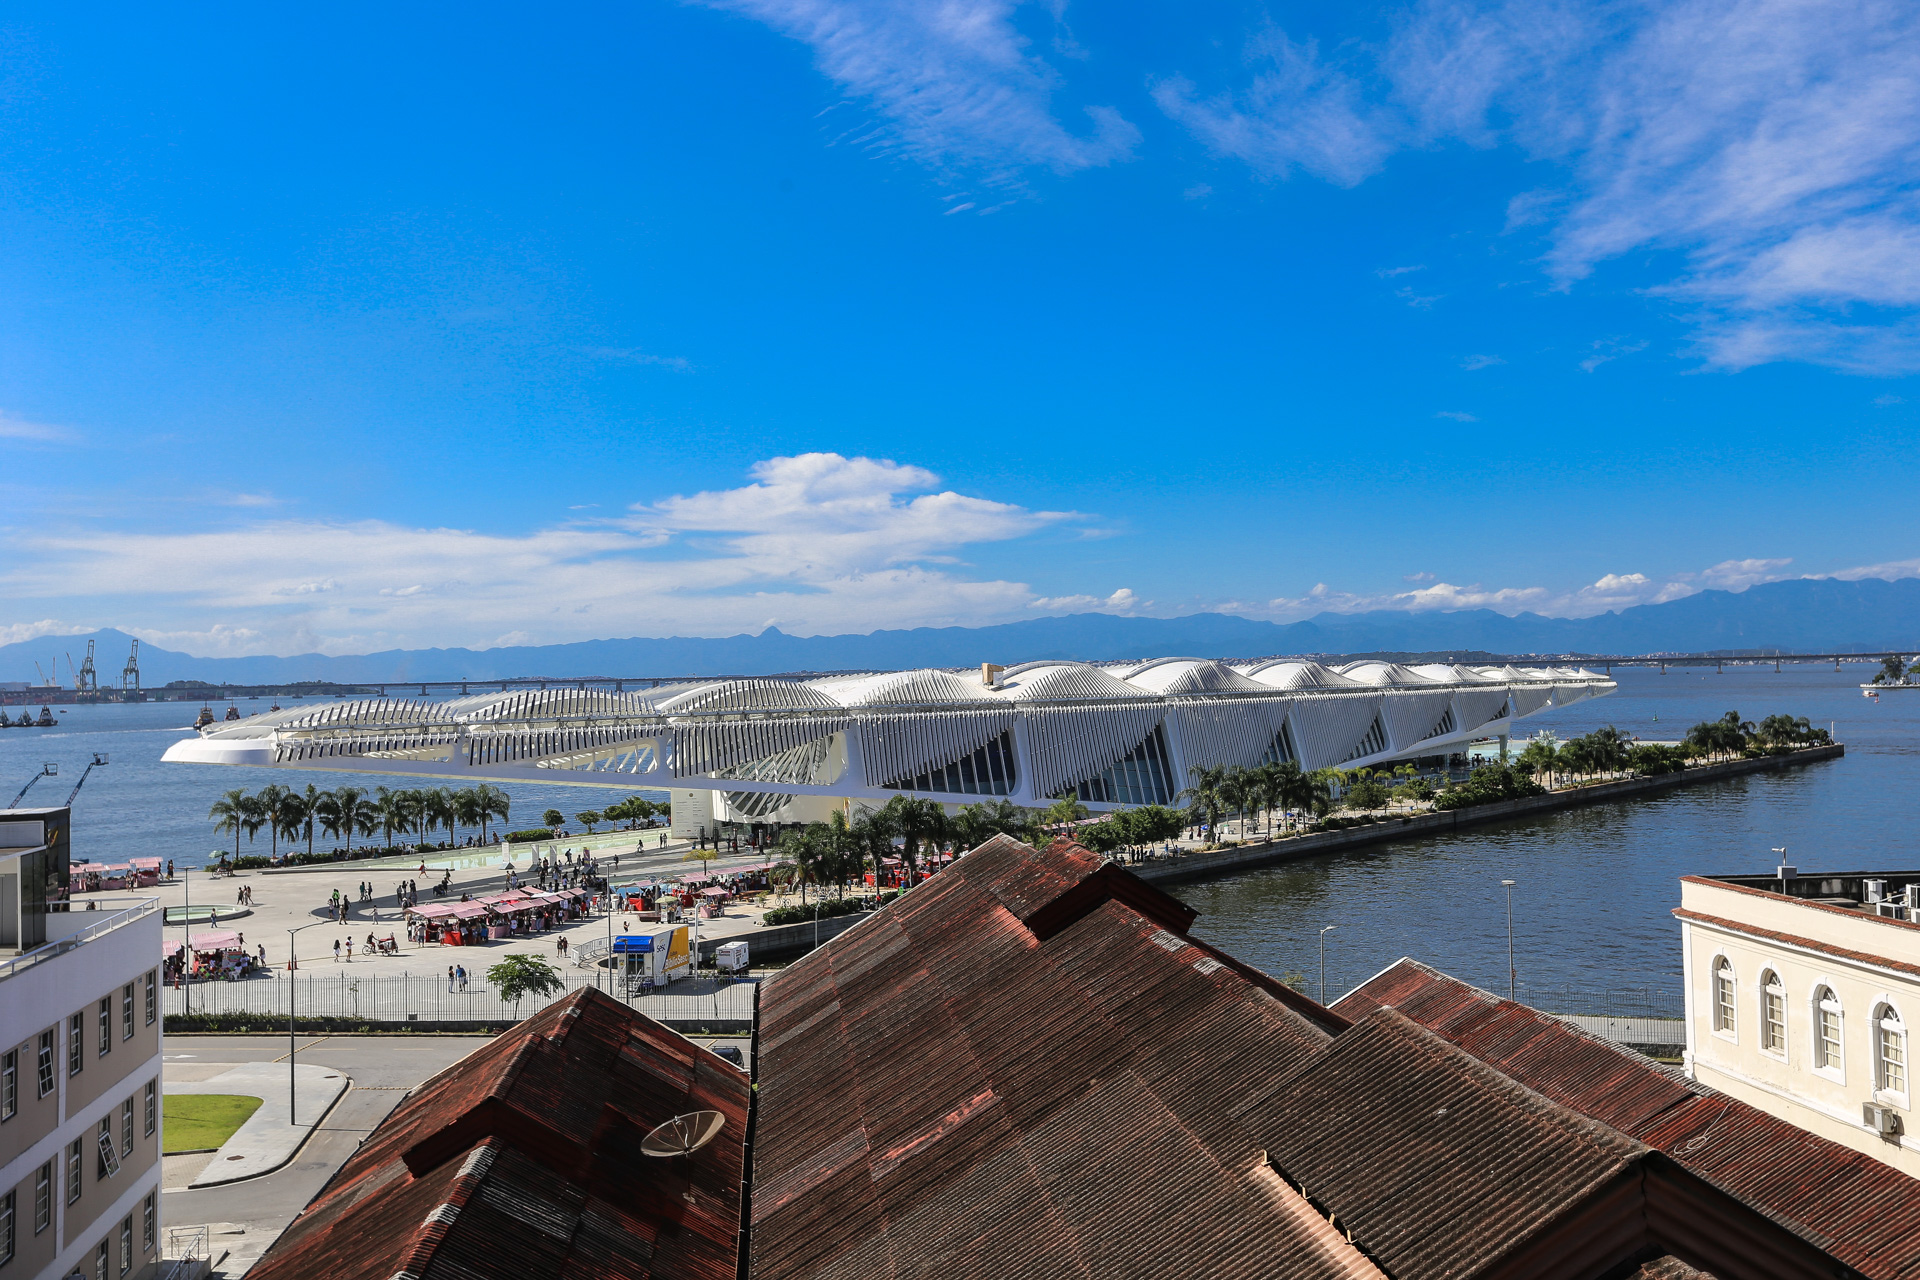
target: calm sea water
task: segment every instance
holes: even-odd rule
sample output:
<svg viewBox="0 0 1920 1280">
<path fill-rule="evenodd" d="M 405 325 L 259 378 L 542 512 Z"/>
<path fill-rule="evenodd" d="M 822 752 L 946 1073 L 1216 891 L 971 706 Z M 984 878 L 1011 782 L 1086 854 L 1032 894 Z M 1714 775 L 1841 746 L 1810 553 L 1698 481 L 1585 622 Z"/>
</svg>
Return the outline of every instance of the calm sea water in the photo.
<svg viewBox="0 0 1920 1280">
<path fill-rule="evenodd" d="M 1272 973 L 1305 973 L 1312 991 L 1318 980 L 1317 930 L 1327 923 L 1327 992 L 1342 992 L 1402 956 L 1417 957 L 1478 984 L 1505 987 L 1506 915 L 1500 879 L 1515 878 L 1515 940 L 1523 999 L 1562 987 L 1678 989 L 1677 877 L 1687 873 L 1766 871 L 1780 845 L 1801 869 L 1920 869 L 1920 690 L 1864 700 L 1857 687 L 1873 668 L 1843 667 L 1730 668 L 1726 671 L 1620 669 L 1618 693 L 1523 722 L 1567 737 L 1609 723 L 1648 739 L 1678 739 L 1692 723 L 1737 709 L 1748 720 L 1783 711 L 1831 726 L 1848 751 L 1843 760 L 1467 832 L 1459 836 L 1304 862 L 1178 890 L 1201 914 L 1195 931 Z M 107 752 L 112 762 L 89 779 L 74 809 L 74 852 L 108 861 L 143 854 L 196 864 L 221 843 L 205 814 L 222 791 L 296 780 L 284 771 L 160 764 L 165 748 L 184 734 L 198 703 L 69 706 L 54 730 L 0 730 L 0 804 L 46 761 L 57 761 L 62 776 L 37 783 L 28 801 L 60 803 L 93 752 Z M 572 814 L 621 794 L 597 788 L 510 786 L 514 825 L 532 825 L 548 806 Z M 364 774 L 301 775 L 321 787 L 380 783 Z M 240 702 L 243 714 L 272 704 Z"/>
<path fill-rule="evenodd" d="M 0 729 L 0 806 L 48 761 L 58 763 L 59 777 L 40 779 L 22 804 L 61 804 L 95 752 L 108 754 L 109 764 L 92 772 L 74 805 L 73 856 L 111 862 L 134 856 L 158 856 L 197 867 L 213 849 L 232 848 L 232 837 L 216 835 L 207 816 L 210 807 L 227 789 L 253 790 L 273 783 L 328 788 L 349 784 L 370 791 L 376 786 L 405 787 L 408 781 L 370 775 L 164 764 L 160 758 L 171 744 L 189 735 L 200 703 L 84 704 L 55 709 L 57 729 Z M 570 816 L 635 794 L 666 800 L 666 792 L 517 784 L 503 788 L 511 798 L 510 828 L 538 825 L 541 813 L 552 807 Z M 237 702 L 242 715 L 268 710 L 275 699 Z M 270 843 L 264 830 L 250 846 L 242 835 L 242 852 L 267 852 Z M 283 708 L 324 700 L 278 699 Z M 211 703 L 218 717 L 230 703 Z M 327 846 L 316 829 L 316 848 Z"/>
<path fill-rule="evenodd" d="M 1920 689 L 1866 700 L 1857 687 L 1878 667 L 1848 666 L 1685 670 L 1616 669 L 1617 693 L 1524 720 L 1528 733 L 1544 727 L 1565 738 L 1608 723 L 1651 740 L 1678 739 L 1691 724 L 1735 710 L 1754 722 L 1773 712 L 1801 715 L 1832 729 L 1848 750 L 1842 760 L 1677 790 L 1660 796 L 1471 830 L 1458 835 L 1303 862 L 1175 890 L 1201 914 L 1194 931 L 1268 972 L 1305 974 L 1310 995 L 1318 991 L 1320 926 L 1338 926 L 1326 936 L 1326 990 L 1332 998 L 1407 955 L 1490 989 L 1506 989 L 1506 914 L 1501 879 L 1514 879 L 1514 937 L 1521 998 L 1545 1002 L 1557 988 L 1680 990 L 1679 930 L 1672 916 L 1682 874 L 1764 872 L 1776 866 L 1776 846 L 1801 870 L 1920 868 L 1920 832 L 1914 820 L 1920 785 Z"/>
</svg>

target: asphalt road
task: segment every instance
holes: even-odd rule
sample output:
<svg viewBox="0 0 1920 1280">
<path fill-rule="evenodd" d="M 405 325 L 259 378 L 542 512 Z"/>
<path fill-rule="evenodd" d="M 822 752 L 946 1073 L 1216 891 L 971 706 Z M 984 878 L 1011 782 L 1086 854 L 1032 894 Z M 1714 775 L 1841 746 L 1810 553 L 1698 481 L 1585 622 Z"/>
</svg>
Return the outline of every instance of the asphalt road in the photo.
<svg viewBox="0 0 1920 1280">
<path fill-rule="evenodd" d="M 489 1037 L 445 1035 L 389 1036 L 301 1036 L 296 1045 L 299 1062 L 339 1069 L 352 1083 L 289 1165 L 261 1178 L 200 1191 L 167 1189 L 162 1196 L 162 1219 L 166 1228 L 206 1224 L 234 1224 L 244 1228 L 244 1235 L 219 1235 L 213 1240 L 214 1255 L 227 1248 L 231 1257 L 214 1275 L 237 1276 L 258 1257 L 409 1090 L 484 1044 Z M 172 1035 L 165 1040 L 166 1064 L 285 1062 L 289 1049 L 285 1037 Z"/>
</svg>

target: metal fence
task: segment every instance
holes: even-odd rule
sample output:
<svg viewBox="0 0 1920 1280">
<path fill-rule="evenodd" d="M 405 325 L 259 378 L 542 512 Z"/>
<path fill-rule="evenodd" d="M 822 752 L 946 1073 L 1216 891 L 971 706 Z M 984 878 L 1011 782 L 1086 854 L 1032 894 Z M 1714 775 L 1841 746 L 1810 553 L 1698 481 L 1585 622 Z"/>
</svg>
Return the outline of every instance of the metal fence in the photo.
<svg viewBox="0 0 1920 1280">
<path fill-rule="evenodd" d="M 577 989 L 600 985 L 650 1017 L 666 1022 L 701 1022 L 750 1020 L 753 1012 L 754 978 L 731 982 L 704 977 L 685 979 L 664 992 L 628 991 L 612 973 L 561 973 L 564 989 L 551 997 L 524 997 L 517 1005 L 501 998 L 480 973 L 470 969 L 466 984 L 450 983 L 444 971 L 425 973 L 351 972 L 343 970 L 257 976 L 246 980 L 193 983 L 189 988 L 165 988 L 162 1008 L 166 1015 L 241 1014 L 288 1016 L 290 999 L 295 1017 L 326 1017 L 392 1023 L 423 1022 L 509 1022 L 528 1017 Z"/>
<path fill-rule="evenodd" d="M 1521 1001 L 1545 1012 L 1603 1018 L 1677 1020 L 1685 1018 L 1684 995 L 1680 990 L 1671 988 L 1589 988 L 1559 986 L 1520 991 Z"/>
</svg>

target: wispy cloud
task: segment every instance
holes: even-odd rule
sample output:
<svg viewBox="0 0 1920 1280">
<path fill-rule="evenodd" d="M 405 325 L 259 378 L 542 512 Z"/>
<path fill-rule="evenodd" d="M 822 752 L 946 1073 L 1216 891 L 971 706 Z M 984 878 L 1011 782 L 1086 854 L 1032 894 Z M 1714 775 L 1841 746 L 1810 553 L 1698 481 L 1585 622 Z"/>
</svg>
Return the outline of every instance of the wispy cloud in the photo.
<svg viewBox="0 0 1920 1280">
<path fill-rule="evenodd" d="M 1075 130 L 1057 120 L 1053 104 L 1063 85 L 1058 70 L 1034 53 L 1013 22 L 1017 0 L 943 0 L 939 3 L 900 3 L 895 0 L 703 0 L 708 6 L 749 17 L 812 48 L 817 69 L 879 116 L 878 125 L 857 124 L 840 135 L 840 142 L 900 154 L 936 168 L 1003 176 L 1028 167 L 1068 172 L 1128 159 L 1140 140 L 1138 130 L 1109 105 L 1082 106 L 1084 124 Z"/>
<path fill-rule="evenodd" d="M 1448 419 L 1464 423 L 1475 422 L 1479 420 L 1475 415 L 1461 411 L 1440 411 L 1433 415 L 1437 418 Z"/>
<path fill-rule="evenodd" d="M 1578 367 L 1590 373 L 1612 360 L 1644 350 L 1650 345 L 1646 340 L 1631 341 L 1615 338 L 1595 340 L 1590 346 L 1589 354 L 1578 362 Z"/>
<path fill-rule="evenodd" d="M 88 615 L 142 619 L 155 636 L 199 636 L 222 652 L 351 652 L 402 644 L 480 644 L 512 632 L 546 641 L 618 634 L 722 634 L 774 624 L 799 633 L 842 632 L 856 627 L 946 625 L 1015 618 L 1051 608 L 1022 583 L 971 576 L 956 567 L 961 551 L 1084 523 L 1076 513 L 1038 510 L 947 490 L 927 469 L 886 460 L 815 453 L 763 461 L 743 486 L 638 503 L 616 517 L 574 521 L 516 535 L 393 524 L 282 520 L 196 532 L 12 531 L 0 551 L 0 599 L 65 601 Z M 1132 595 L 1124 589 L 1093 607 L 1124 611 Z"/>
<path fill-rule="evenodd" d="M 0 624 L 0 645 L 12 644 L 36 639 L 46 636 L 58 636 L 83 633 L 94 629 L 90 627 L 77 626 L 52 619 L 44 619 L 39 621 L 8 624 Z"/>
<path fill-rule="evenodd" d="M 1711 366 L 1736 369 L 1775 359 L 1812 361 L 1862 373 L 1920 370 L 1920 201 L 1910 180 L 1920 153 L 1920 7 L 1894 0 L 1835 5 L 1786 0 L 1680 0 L 1663 6 L 1505 0 L 1419 0 L 1380 42 L 1343 42 L 1335 55 L 1267 29 L 1249 38 L 1251 70 L 1242 84 L 1207 93 L 1173 77 L 1155 90 L 1161 107 L 1213 150 L 1276 178 L 1300 169 L 1343 186 L 1363 181 L 1396 150 L 1459 141 L 1478 148 L 1507 144 L 1559 167 L 1562 182 L 1513 197 L 1507 229 L 1544 229 L 1546 269 L 1563 286 L 1573 286 L 1607 261 L 1647 250 L 1673 253 L 1667 281 L 1654 293 L 1676 303 L 1694 328 L 1696 352 Z M 1863 319 L 1860 308 L 1885 308 L 1886 315 Z"/>
<path fill-rule="evenodd" d="M 73 443 L 80 439 L 79 433 L 69 428 L 21 419 L 16 416 L 0 411 L 0 439 L 50 444 Z"/>
<path fill-rule="evenodd" d="M 587 349 L 589 354 L 599 358 L 633 365 L 662 367 L 678 372 L 690 372 L 694 366 L 685 357 L 657 355 L 635 348 L 595 347 Z"/>
<path fill-rule="evenodd" d="M 1503 358 L 1495 355 L 1480 354 L 1467 356 L 1462 362 L 1462 368 L 1468 371 L 1477 371 L 1507 363 Z"/>
<path fill-rule="evenodd" d="M 1120 588 L 1106 597 L 1084 594 L 1069 595 L 1054 597 L 1036 597 L 1031 603 L 1031 608 L 1037 611 L 1052 613 L 1100 612 L 1127 615 L 1152 608 L 1152 602 L 1140 599 L 1130 588 Z"/>
</svg>

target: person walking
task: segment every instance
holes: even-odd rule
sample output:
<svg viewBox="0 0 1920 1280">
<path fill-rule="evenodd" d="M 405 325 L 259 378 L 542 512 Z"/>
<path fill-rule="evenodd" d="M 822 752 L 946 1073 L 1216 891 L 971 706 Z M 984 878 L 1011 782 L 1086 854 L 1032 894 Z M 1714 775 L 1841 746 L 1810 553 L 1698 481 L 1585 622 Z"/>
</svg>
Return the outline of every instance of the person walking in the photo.
<svg viewBox="0 0 1920 1280">
<path fill-rule="evenodd" d="M 463 993 L 467 992 L 469 978 L 464 966 L 460 966 L 457 970 L 458 984 L 460 992 Z"/>
<path fill-rule="evenodd" d="M 456 978 L 454 966 L 450 965 L 447 972 L 448 986 L 448 993 L 454 992 Z"/>
<path fill-rule="evenodd" d="M 339 939 L 336 939 L 333 945 L 334 955 L 336 963 L 340 962 L 341 954 L 341 943 Z"/>
<path fill-rule="evenodd" d="M 347 937 L 345 944 L 346 961 L 350 963 L 353 957 L 353 951 L 354 943 L 352 937 Z"/>
</svg>

